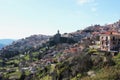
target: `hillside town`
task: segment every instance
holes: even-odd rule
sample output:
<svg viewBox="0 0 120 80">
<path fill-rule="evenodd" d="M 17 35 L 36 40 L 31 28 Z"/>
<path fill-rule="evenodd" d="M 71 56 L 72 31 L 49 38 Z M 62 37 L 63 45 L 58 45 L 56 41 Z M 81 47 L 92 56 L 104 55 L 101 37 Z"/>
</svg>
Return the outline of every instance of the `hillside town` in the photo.
<svg viewBox="0 0 120 80">
<path fill-rule="evenodd" d="M 77 80 L 82 78 L 85 80 L 86 76 L 93 77 L 97 76 L 97 72 L 95 72 L 94 68 L 102 69 L 102 68 L 116 65 L 119 66 L 118 62 L 120 60 L 115 58 L 116 62 L 111 60 L 117 55 L 119 55 L 120 51 L 120 21 L 116 22 L 116 23 L 103 26 L 98 25 L 90 26 L 83 30 L 77 30 L 76 32 L 60 34 L 60 33 L 59 29 L 56 34 L 52 37 L 39 35 L 39 36 L 36 35 L 19 40 L 10 45 L 3 48 L 0 52 L 0 80 L 40 80 L 72 80 L 70 79 Z M 118 77 L 119 78 L 115 80 L 119 80 L 120 78 L 119 76 L 120 74 L 116 75 L 118 72 L 114 75 Z M 8 53 L 12 53 L 13 54 L 8 54 Z M 69 71 L 70 72 L 72 73 L 70 75 Z"/>
</svg>

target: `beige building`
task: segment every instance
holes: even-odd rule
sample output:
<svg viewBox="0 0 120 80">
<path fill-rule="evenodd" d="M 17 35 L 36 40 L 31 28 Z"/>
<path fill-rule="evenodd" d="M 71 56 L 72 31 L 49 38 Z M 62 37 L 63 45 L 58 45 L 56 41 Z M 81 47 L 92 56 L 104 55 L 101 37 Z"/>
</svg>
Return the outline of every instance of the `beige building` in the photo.
<svg viewBox="0 0 120 80">
<path fill-rule="evenodd" d="M 106 51 L 119 51 L 120 45 L 120 34 L 113 32 L 108 32 L 104 34 L 101 34 L 100 39 L 100 46 L 101 50 Z"/>
</svg>

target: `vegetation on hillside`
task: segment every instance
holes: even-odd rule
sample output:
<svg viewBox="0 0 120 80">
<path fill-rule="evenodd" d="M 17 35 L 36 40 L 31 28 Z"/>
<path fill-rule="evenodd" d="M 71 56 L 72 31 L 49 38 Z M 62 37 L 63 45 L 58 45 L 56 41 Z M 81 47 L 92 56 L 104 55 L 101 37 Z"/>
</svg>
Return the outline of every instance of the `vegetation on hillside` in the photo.
<svg viewBox="0 0 120 80">
<path fill-rule="evenodd" d="M 37 52 L 35 52 L 31 54 L 27 54 L 25 55 L 21 58 L 18 56 L 16 56 L 6 61 L 0 60 L 0 66 L 1 71 L 6 70 L 8 70 L 7 71 L 1 74 L 0 79 L 3 80 L 19 79 L 20 80 L 80 80 L 78 79 L 85 80 L 118 80 L 120 79 L 119 75 L 120 77 L 120 54 L 117 55 L 113 57 L 110 57 L 112 56 L 107 54 L 109 53 L 102 52 L 103 55 L 100 54 L 102 53 L 96 50 L 93 50 L 93 53 L 90 49 L 86 49 L 81 52 L 75 53 L 75 54 L 68 57 L 68 58 L 61 62 L 54 62 L 51 64 L 46 65 L 48 66 L 41 67 L 37 67 L 37 72 L 31 74 L 31 72 L 27 70 L 23 71 L 24 70 L 20 70 L 20 67 L 26 67 L 30 64 L 29 61 L 30 61 L 34 62 L 39 60 L 38 55 L 40 54 Z M 93 55 L 94 53 L 94 51 L 98 53 L 95 55 Z M 20 66 L 19 63 L 20 63 L 24 64 Z M 90 73 L 91 71 L 91 74 L 87 74 Z M 32 54 L 32 58 L 31 56 Z M 59 55 L 60 57 L 60 54 Z"/>
</svg>

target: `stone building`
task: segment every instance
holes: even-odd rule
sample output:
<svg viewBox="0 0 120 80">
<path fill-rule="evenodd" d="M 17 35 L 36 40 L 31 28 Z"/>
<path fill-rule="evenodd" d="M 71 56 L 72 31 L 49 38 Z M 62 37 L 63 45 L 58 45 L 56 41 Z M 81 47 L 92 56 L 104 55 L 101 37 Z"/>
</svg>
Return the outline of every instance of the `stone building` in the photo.
<svg viewBox="0 0 120 80">
<path fill-rule="evenodd" d="M 72 38 L 60 36 L 62 35 L 60 33 L 58 29 L 57 33 L 58 34 L 56 34 L 52 37 L 49 39 L 49 45 L 53 45 L 61 43 L 75 43 L 74 39 Z"/>
<path fill-rule="evenodd" d="M 58 29 L 56 36 L 55 34 L 53 38 L 56 43 L 60 43 L 61 34 L 60 33 Z"/>
</svg>

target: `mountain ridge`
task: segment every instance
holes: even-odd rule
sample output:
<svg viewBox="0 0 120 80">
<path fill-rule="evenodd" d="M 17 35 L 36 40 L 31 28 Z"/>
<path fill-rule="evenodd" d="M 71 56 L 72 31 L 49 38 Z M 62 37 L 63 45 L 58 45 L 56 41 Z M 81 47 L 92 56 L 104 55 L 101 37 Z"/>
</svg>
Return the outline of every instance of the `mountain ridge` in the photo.
<svg viewBox="0 0 120 80">
<path fill-rule="evenodd" d="M 41 35 L 30 35 L 32 36 L 21 39 L 18 40 L 13 42 L 13 43 L 4 47 L 0 52 L 0 54 L 6 54 L 3 56 L 7 55 L 6 56 L 11 54 L 11 57 L 20 53 L 23 53 L 28 51 L 29 50 L 33 50 L 37 48 L 38 48 L 45 43 L 45 41 L 51 36 Z"/>
</svg>

